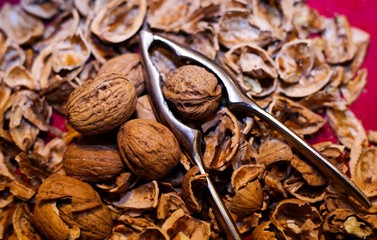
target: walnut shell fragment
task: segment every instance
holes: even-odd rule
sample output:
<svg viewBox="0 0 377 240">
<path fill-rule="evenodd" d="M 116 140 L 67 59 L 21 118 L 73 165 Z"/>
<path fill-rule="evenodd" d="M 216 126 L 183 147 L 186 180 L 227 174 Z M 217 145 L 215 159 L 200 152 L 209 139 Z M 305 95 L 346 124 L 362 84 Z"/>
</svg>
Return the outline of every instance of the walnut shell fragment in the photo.
<svg viewBox="0 0 377 240">
<path fill-rule="evenodd" d="M 317 209 L 306 202 L 296 199 L 286 199 L 281 201 L 277 204 L 270 217 L 270 219 L 273 224 L 282 234 L 285 239 L 310 239 L 314 240 L 319 239 L 319 232 L 322 221 L 322 218 L 320 214 Z"/>
<path fill-rule="evenodd" d="M 99 70 L 98 74 L 116 72 L 124 74 L 126 77 L 135 87 L 137 96 L 139 96 L 143 93 L 145 88 L 144 77 L 144 71 L 143 67 L 141 63 L 141 58 L 140 54 L 136 53 L 126 53 L 112 58 L 105 63 Z"/>
<path fill-rule="evenodd" d="M 55 72 L 59 72 L 63 70 L 72 70 L 78 67 L 83 66 L 85 62 L 89 59 L 90 55 L 90 50 L 89 46 L 84 37 L 82 32 L 79 29 L 77 32 L 69 36 L 58 43 L 55 47 L 52 53 L 52 67 Z"/>
<path fill-rule="evenodd" d="M 287 98 L 281 97 L 275 97 L 273 101 L 269 107 L 270 108 L 269 112 L 274 116 L 297 134 L 301 136 L 316 133 L 326 122 L 324 118 L 307 108 L 302 105 Z"/>
<path fill-rule="evenodd" d="M 275 139 L 273 140 L 268 140 L 262 143 L 259 149 L 259 153 L 256 159 L 259 164 L 269 165 L 270 164 L 279 161 L 289 161 L 293 158 L 293 154 L 291 149 L 287 143 Z"/>
<path fill-rule="evenodd" d="M 277 240 L 277 234 L 274 232 L 272 223 L 270 222 L 272 221 L 267 221 L 259 225 L 253 230 L 252 235 L 252 239 L 257 240 Z"/>
<path fill-rule="evenodd" d="M 161 124 L 152 120 L 134 119 L 123 124 L 119 130 L 117 140 L 119 150 L 123 160 L 131 171 L 138 176 L 147 180 L 159 179 L 164 176 L 174 168 L 178 164 L 181 152 L 179 144 L 173 133 L 168 128 Z"/>
<path fill-rule="evenodd" d="M 359 186 L 368 197 L 377 197 L 377 147 L 374 146 L 363 149 L 361 154 L 356 164 L 355 169 L 351 171 L 352 173 L 352 178 L 356 185 Z"/>
<path fill-rule="evenodd" d="M 75 130 L 81 133 L 91 135 L 103 133 L 115 128 L 119 126 L 127 120 L 132 114 L 136 107 L 136 92 L 134 87 L 123 74 L 117 73 L 105 73 L 97 76 L 95 79 L 84 82 L 81 86 L 75 89 L 70 95 L 67 102 L 66 111 L 66 116 L 68 121 Z"/>
<path fill-rule="evenodd" d="M 117 201 L 111 203 L 118 208 L 127 209 L 142 210 L 146 210 L 154 208 L 157 206 L 159 198 L 159 188 L 156 181 L 152 181 L 152 182 L 144 184 L 134 189 L 128 191 Z"/>
<path fill-rule="evenodd" d="M 109 2 L 97 13 L 92 22 L 90 28 L 93 33 L 98 36 L 101 40 L 112 43 L 117 43 L 122 42 L 132 37 L 139 29 L 143 23 L 144 18 L 146 14 L 147 8 L 147 4 L 146 0 L 123 0 L 119 1 L 113 1 Z"/>
<path fill-rule="evenodd" d="M 179 194 L 174 192 L 168 192 L 170 193 L 165 193 L 160 196 L 158 204 L 156 209 L 157 213 L 157 219 L 165 219 L 169 217 L 172 213 L 178 209 L 183 209 L 184 213 L 189 214 L 189 211 L 185 203 Z"/>
<path fill-rule="evenodd" d="M 356 117 L 351 110 L 348 109 L 344 111 L 340 111 L 335 109 L 327 109 L 326 113 L 330 127 L 332 128 L 339 141 L 348 148 L 351 149 L 356 139 L 361 139 L 360 141 L 366 140 L 367 138 L 366 132 L 361 122 Z"/>
<path fill-rule="evenodd" d="M 199 169 L 196 165 L 187 172 L 183 178 L 182 183 L 182 192 L 183 198 L 186 204 L 188 209 L 192 212 L 200 213 L 202 209 L 202 204 L 203 194 L 205 191 L 206 177 L 208 176 L 199 174 Z"/>
<path fill-rule="evenodd" d="M 274 63 L 273 61 L 265 50 L 253 44 L 238 44 L 233 47 L 227 52 L 225 54 L 224 62 L 231 70 L 234 74 L 238 83 L 248 96 L 253 96 L 262 97 L 271 94 L 276 89 L 277 83 L 277 74 Z"/>
<path fill-rule="evenodd" d="M 24 10 L 29 13 L 33 15 L 37 16 L 41 18 L 48 19 L 50 18 L 57 13 L 58 9 L 58 5 L 57 2 L 49 0 L 45 0 L 41 1 L 37 0 L 21 0 L 21 5 Z"/>
<path fill-rule="evenodd" d="M 26 13 L 21 7 L 17 5 L 5 4 L 2 8 L 0 12 L 0 23 L 1 21 L 0 29 L 4 31 L 8 37 L 20 45 L 29 43 L 38 37 L 42 36 L 44 30 L 44 26 L 42 22 L 38 19 Z"/>
<path fill-rule="evenodd" d="M 61 175 L 53 174 L 42 183 L 36 196 L 36 203 L 34 211 L 34 218 L 36 226 L 41 233 L 46 237 L 50 239 L 66 239 L 70 236 L 74 238 L 89 239 L 104 239 L 111 234 L 112 226 L 112 218 L 109 209 L 103 204 L 97 192 L 88 184 L 73 178 Z"/>
<path fill-rule="evenodd" d="M 78 143 L 70 144 L 64 154 L 63 163 L 63 167 L 67 175 L 83 181 L 92 182 L 100 182 L 110 180 L 116 177 L 120 172 L 124 170 L 124 166 L 120 155 L 115 146 L 102 144 L 80 142 Z"/>
<path fill-rule="evenodd" d="M 257 178 L 256 180 L 250 182 L 246 184 L 246 186 L 237 191 L 234 197 L 232 198 L 230 203 L 228 207 L 231 212 L 237 215 L 242 216 L 246 216 L 252 213 L 261 209 L 262 208 L 263 198 L 263 192 L 262 187 L 260 182 Z"/>
<path fill-rule="evenodd" d="M 178 68 L 168 75 L 162 90 L 166 99 L 174 104 L 175 107 L 183 119 L 192 120 L 202 120 L 207 118 L 217 111 L 221 97 L 221 88 L 216 77 L 204 68 L 194 65 L 185 65 Z"/>
<path fill-rule="evenodd" d="M 210 239 L 211 232 L 210 228 L 210 224 L 204 221 L 195 218 L 189 215 L 185 214 L 182 209 L 178 209 L 170 215 L 170 216 L 163 224 L 161 228 L 168 233 L 168 234 L 172 239 L 180 232 L 189 237 L 189 239 L 201 239 L 206 240 Z"/>
<path fill-rule="evenodd" d="M 348 21 L 346 17 L 342 15 L 338 15 L 333 18 L 325 20 L 326 29 L 323 36 L 325 40 L 326 44 L 325 52 L 326 56 L 327 63 L 333 64 L 344 63 L 352 59 L 356 55 L 357 50 L 353 41 L 351 28 Z"/>
<path fill-rule="evenodd" d="M 4 83 L 8 86 L 13 89 L 19 89 L 23 87 L 25 87 L 30 90 L 39 90 L 40 87 L 38 82 L 37 81 L 27 69 L 23 66 L 18 64 L 13 64 L 8 70 L 5 74 L 4 79 Z"/>
<path fill-rule="evenodd" d="M 243 165 L 241 166 L 233 172 L 231 178 L 231 182 L 232 186 L 236 192 L 247 185 L 247 183 L 248 183 L 254 180 L 261 174 L 265 167 L 263 165 L 255 164 L 246 164 L 248 165 Z"/>
<path fill-rule="evenodd" d="M 240 128 L 237 119 L 227 108 L 224 108 L 218 112 L 214 118 L 202 125 L 202 128 L 204 132 L 204 140 L 206 147 L 203 156 L 203 161 L 206 167 L 210 169 L 215 169 L 219 171 L 225 170 L 231 163 L 232 158 L 234 157 L 237 151 L 239 145 L 240 139 Z"/>
</svg>

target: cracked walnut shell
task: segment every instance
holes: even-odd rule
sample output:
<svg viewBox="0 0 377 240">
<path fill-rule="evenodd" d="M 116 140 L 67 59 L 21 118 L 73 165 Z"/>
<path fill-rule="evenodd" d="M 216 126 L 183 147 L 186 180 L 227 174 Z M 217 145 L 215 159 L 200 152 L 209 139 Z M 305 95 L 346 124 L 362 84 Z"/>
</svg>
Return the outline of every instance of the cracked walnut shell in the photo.
<svg viewBox="0 0 377 240">
<path fill-rule="evenodd" d="M 158 179 L 164 176 L 178 164 L 181 153 L 179 143 L 171 131 L 163 125 L 155 121 L 142 119 L 135 119 L 125 123 L 120 127 L 117 138 L 118 147 L 121 154 L 122 158 L 128 167 L 133 173 L 142 178 L 148 180 Z"/>
<path fill-rule="evenodd" d="M 105 73 L 99 75 L 92 80 L 87 81 L 73 91 L 69 96 L 66 108 L 66 116 L 68 121 L 75 130 L 83 134 L 92 135 L 107 132 L 121 125 L 131 116 L 135 109 L 137 101 L 135 88 L 122 73 Z"/>
</svg>

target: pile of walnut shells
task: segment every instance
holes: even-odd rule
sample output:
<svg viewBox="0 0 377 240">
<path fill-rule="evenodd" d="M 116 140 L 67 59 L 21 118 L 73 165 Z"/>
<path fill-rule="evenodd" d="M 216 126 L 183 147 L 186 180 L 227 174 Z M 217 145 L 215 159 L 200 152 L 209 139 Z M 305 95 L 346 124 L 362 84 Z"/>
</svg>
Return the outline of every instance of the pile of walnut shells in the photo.
<svg viewBox="0 0 377 240">
<path fill-rule="evenodd" d="M 256 119 L 232 112 L 222 105 L 223 92 L 216 78 L 202 67 L 178 63 L 165 51 L 156 48 L 151 58 L 163 75 L 163 92 L 170 106 L 182 121 L 199 125 L 204 133 L 203 159 L 204 164 L 228 207 L 241 233 L 256 239 L 375 239 L 377 230 L 377 139 L 375 131 L 367 132 L 349 108 L 361 93 L 366 83 L 367 69 L 360 69 L 368 47 L 369 35 L 361 30 L 350 26 L 345 16 L 325 18 L 306 5 L 305 1 L 240 1 L 236 0 L 148 1 L 144 0 L 80 1 L 20 1 L 19 5 L 5 4 L 0 11 L 0 178 L 0 239 L 225 239 L 216 221 L 216 217 L 205 196 L 206 186 L 205 178 L 181 151 L 177 140 L 170 130 L 156 120 L 145 89 L 145 73 L 137 50 L 139 29 L 145 28 L 175 40 L 206 55 L 226 68 L 245 92 L 270 113 L 301 136 L 308 138 L 319 131 L 328 122 L 340 142 L 319 142 L 313 146 L 344 172 L 349 172 L 351 178 L 371 200 L 373 207 L 366 209 L 329 186 L 324 177 L 278 134 Z M 67 120 L 64 126 L 57 124 L 63 115 Z"/>
</svg>

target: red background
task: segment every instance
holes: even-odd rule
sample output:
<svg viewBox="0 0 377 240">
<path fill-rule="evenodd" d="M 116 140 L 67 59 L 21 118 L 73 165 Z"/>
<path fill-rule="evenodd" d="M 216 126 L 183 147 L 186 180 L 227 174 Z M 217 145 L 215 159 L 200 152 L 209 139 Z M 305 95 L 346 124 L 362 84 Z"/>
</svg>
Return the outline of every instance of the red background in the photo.
<svg viewBox="0 0 377 240">
<path fill-rule="evenodd" d="M 377 109 L 375 105 L 377 94 L 377 84 L 375 79 L 377 78 L 377 65 L 373 63 L 377 57 L 377 0 L 308 0 L 308 4 L 318 10 L 323 15 L 330 17 L 335 14 L 342 14 L 346 15 L 351 25 L 363 29 L 371 35 L 371 40 L 365 61 L 362 67 L 368 68 L 368 82 L 365 89 L 359 98 L 351 107 L 357 117 L 361 119 L 364 125 L 366 130 L 377 130 Z M 331 131 L 328 127 L 325 127 L 322 132 L 321 136 L 326 138 L 333 141 L 336 141 Z M 52 123 L 59 128 L 64 124 L 59 116 L 55 116 Z M 20 1 L 17 0 L 7 0 L 9 1 L 0 0 L 0 7 L 6 2 L 16 3 Z"/>
</svg>

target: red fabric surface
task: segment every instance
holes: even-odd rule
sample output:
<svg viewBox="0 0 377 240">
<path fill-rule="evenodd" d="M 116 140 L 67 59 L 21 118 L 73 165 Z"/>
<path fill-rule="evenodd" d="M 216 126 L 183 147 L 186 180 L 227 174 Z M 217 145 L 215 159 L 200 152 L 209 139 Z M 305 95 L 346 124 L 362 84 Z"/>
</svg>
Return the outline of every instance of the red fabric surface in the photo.
<svg viewBox="0 0 377 240">
<path fill-rule="evenodd" d="M 368 32 L 371 36 L 371 41 L 365 61 L 362 67 L 368 68 L 368 82 L 365 89 L 359 98 L 351 107 L 355 114 L 363 123 L 367 131 L 368 130 L 377 130 L 377 109 L 374 104 L 377 94 L 377 83 L 375 79 L 377 78 L 377 65 L 373 64 L 377 56 L 377 0 L 372 0 L 308 0 L 308 4 L 312 7 L 317 9 L 321 14 L 330 17 L 336 14 L 342 14 L 347 16 L 351 25 L 362 29 Z M 315 141 L 320 140 L 330 140 L 335 142 L 336 140 L 328 126 L 325 126 Z M 54 114 L 52 122 L 56 127 L 64 128 L 64 117 Z M 0 0 L 0 8 L 5 2 L 16 3 L 20 1 L 16 0 Z"/>
</svg>

